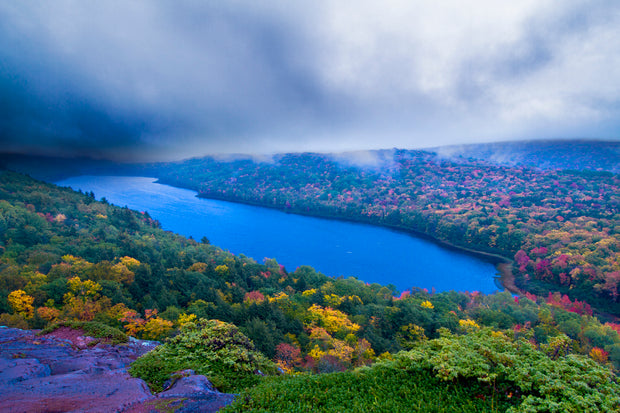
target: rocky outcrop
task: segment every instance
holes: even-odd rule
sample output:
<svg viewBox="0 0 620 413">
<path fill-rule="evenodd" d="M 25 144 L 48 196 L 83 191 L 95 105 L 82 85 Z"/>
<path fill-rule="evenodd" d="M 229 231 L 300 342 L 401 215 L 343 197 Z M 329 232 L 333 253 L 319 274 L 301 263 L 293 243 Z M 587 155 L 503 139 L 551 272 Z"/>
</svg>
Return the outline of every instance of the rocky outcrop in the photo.
<svg viewBox="0 0 620 413">
<path fill-rule="evenodd" d="M 78 331 L 60 329 L 48 335 L 38 336 L 33 332 L 0 326 L 0 411 L 19 412 L 157 412 L 160 405 L 168 411 L 174 408 L 179 412 L 213 412 L 231 402 L 235 396 L 217 392 L 205 377 L 188 372 L 175 379 L 167 390 L 154 397 L 144 381 L 130 376 L 127 372 L 128 365 L 138 357 L 154 348 L 158 343 L 136 340 L 120 345 L 112 345 L 101 343 L 94 344 L 93 339 L 85 336 Z"/>
</svg>

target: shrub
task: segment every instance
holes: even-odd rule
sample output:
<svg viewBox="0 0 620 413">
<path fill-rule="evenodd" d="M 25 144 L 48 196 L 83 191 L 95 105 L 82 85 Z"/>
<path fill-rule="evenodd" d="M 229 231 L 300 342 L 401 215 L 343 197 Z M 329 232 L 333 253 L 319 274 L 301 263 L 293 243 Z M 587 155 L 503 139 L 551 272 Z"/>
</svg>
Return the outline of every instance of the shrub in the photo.
<svg viewBox="0 0 620 413">
<path fill-rule="evenodd" d="M 566 354 L 565 342 L 570 341 L 565 335 L 558 336 L 549 344 L 540 349 L 523 338 L 515 340 L 500 332 L 483 329 L 460 336 L 454 335 L 445 330 L 439 339 L 419 343 L 416 348 L 408 352 L 399 353 L 395 363 L 406 369 L 424 368 L 433 371 L 438 378 L 450 382 L 466 380 L 476 380 L 500 396 L 507 394 L 520 397 L 520 404 L 509 411 L 516 412 L 537 412 L 620 411 L 620 386 L 615 375 L 609 368 L 602 366 L 585 356 Z M 557 346 L 563 351 L 555 351 Z"/>
<path fill-rule="evenodd" d="M 9 327 L 23 329 L 28 329 L 29 327 L 28 321 L 20 314 L 14 314 L 2 313 L 0 316 L 0 325 L 4 325 Z"/>
<path fill-rule="evenodd" d="M 111 344 L 118 344 L 128 342 L 128 337 L 125 333 L 118 329 L 98 322 L 78 321 L 63 321 L 57 323 L 51 324 L 40 332 L 37 334 L 42 335 L 50 333 L 61 327 L 67 327 L 78 330 L 83 330 L 86 335 L 96 338 L 101 338 L 108 339 Z"/>
<path fill-rule="evenodd" d="M 224 412 L 310 411 L 331 412 L 347 411 L 416 412 L 438 411 L 447 412 L 618 412 L 620 404 L 620 387 L 612 371 L 584 356 L 551 352 L 549 348 L 540 349 L 525 339 L 514 340 L 503 333 L 481 328 L 464 335 L 453 335 L 445 329 L 439 339 L 418 342 L 413 350 L 399 353 L 391 360 L 386 360 L 351 371 L 318 375 L 305 375 L 271 378 L 244 392 Z M 559 336 L 557 342 L 566 341 L 567 336 Z"/>
<path fill-rule="evenodd" d="M 276 365 L 255 349 L 254 344 L 233 325 L 216 320 L 200 320 L 196 323 L 188 323 L 181 327 L 181 333 L 175 337 L 169 339 L 164 345 L 160 346 L 136 360 L 130 368 L 130 373 L 135 377 L 139 377 L 145 380 L 153 391 L 161 392 L 163 384 L 173 372 L 186 369 L 191 369 L 208 377 L 215 387 L 222 391 L 229 392 L 237 392 L 246 387 L 255 385 L 259 380 L 258 370 L 265 374 L 276 374 Z"/>
<path fill-rule="evenodd" d="M 443 382 L 427 370 L 405 370 L 399 367 L 393 362 L 388 361 L 368 367 L 362 367 L 352 371 L 315 375 L 306 374 L 268 378 L 253 388 L 246 390 L 228 407 L 223 412 L 388 412 L 460 412 L 488 412 L 505 411 L 510 405 L 510 401 L 502 401 L 492 400 L 488 391 L 474 382 L 467 384 L 462 383 L 456 384 Z"/>
</svg>

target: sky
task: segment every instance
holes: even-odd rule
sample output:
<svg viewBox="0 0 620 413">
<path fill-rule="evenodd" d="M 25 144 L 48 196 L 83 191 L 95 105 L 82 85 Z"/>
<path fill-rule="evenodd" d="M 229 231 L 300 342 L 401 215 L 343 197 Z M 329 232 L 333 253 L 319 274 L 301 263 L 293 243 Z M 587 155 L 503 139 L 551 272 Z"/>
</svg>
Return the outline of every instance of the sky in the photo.
<svg viewBox="0 0 620 413">
<path fill-rule="evenodd" d="M 243 1 L 85 0 L 0 1 L 0 150 L 20 153 L 103 158 L 118 160 L 170 160 L 221 153 L 331 152 L 386 148 L 421 148 L 464 143 L 563 138 L 620 140 L 620 1 L 518 0 L 507 2 L 491 0 L 382 0 Z"/>
</svg>

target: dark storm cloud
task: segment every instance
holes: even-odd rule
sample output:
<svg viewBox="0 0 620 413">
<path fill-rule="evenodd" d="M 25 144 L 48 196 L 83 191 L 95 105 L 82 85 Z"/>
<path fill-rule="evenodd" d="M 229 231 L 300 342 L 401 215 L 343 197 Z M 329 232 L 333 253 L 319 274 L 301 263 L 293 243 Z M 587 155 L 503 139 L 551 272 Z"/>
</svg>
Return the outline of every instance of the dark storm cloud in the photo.
<svg viewBox="0 0 620 413">
<path fill-rule="evenodd" d="M 107 157 L 121 147 L 133 152 L 162 150 L 200 143 L 203 151 L 234 149 L 237 144 L 278 128 L 295 130 L 295 124 L 335 115 L 322 91 L 302 69 L 295 67 L 296 48 L 304 42 L 296 38 L 294 31 L 267 15 L 259 16 L 249 8 L 218 7 L 212 4 L 159 2 L 157 8 L 148 3 L 133 3 L 127 8 L 124 2 L 108 2 L 95 6 L 77 2 L 61 2 L 49 6 L 39 3 L 3 7 L 0 51 L 1 66 L 2 144 L 5 149 L 38 148 L 72 152 L 99 151 Z"/>
<path fill-rule="evenodd" d="M 38 153 L 73 154 L 119 158 L 177 158 L 217 152 L 264 152 L 306 150 L 341 150 L 394 147 L 420 147 L 481 140 L 584 136 L 611 138 L 618 137 L 619 119 L 620 73 L 612 69 L 620 65 L 620 8 L 614 1 L 568 2 L 518 1 L 503 5 L 488 0 L 466 5 L 459 1 L 421 2 L 390 0 L 387 5 L 369 1 L 257 2 L 231 0 L 226 2 L 171 1 L 93 2 L 62 0 L 51 2 L 25 1 L 0 3 L 0 144 L 4 150 Z"/>
</svg>

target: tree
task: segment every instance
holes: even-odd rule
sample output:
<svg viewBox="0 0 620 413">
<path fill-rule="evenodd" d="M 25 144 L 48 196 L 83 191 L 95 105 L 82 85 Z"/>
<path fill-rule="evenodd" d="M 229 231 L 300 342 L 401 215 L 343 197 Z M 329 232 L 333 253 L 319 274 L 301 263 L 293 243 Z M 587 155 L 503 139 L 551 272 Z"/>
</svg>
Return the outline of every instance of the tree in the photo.
<svg viewBox="0 0 620 413">
<path fill-rule="evenodd" d="M 34 317 L 34 309 L 33 305 L 34 301 L 34 298 L 26 294 L 26 292 L 22 290 L 15 290 L 8 295 L 8 301 L 10 306 L 15 313 L 20 315 L 27 319 Z"/>
<path fill-rule="evenodd" d="M 111 306 L 110 298 L 98 294 L 102 289 L 101 285 L 91 280 L 82 281 L 77 277 L 72 277 L 66 282 L 70 291 L 65 294 L 63 298 L 64 303 L 63 312 L 66 317 L 82 321 L 92 321 L 96 314 L 103 312 Z"/>
<path fill-rule="evenodd" d="M 276 348 L 276 356 L 275 358 L 280 367 L 287 371 L 290 371 L 301 362 L 300 353 L 301 355 L 301 349 L 297 345 L 286 343 L 280 343 Z"/>
<path fill-rule="evenodd" d="M 353 333 L 359 330 L 360 326 L 358 324 L 351 322 L 346 314 L 340 311 L 329 308 L 323 308 L 322 306 L 314 304 L 308 309 L 307 324 L 309 326 L 318 326 L 322 327 L 330 333 L 339 333 L 345 335 L 348 333 Z"/>
<path fill-rule="evenodd" d="M 159 340 L 167 336 L 172 329 L 173 323 L 170 321 L 163 319 L 157 315 L 157 310 L 149 310 L 145 310 L 145 315 L 146 321 L 142 328 L 142 337 L 146 339 L 155 340 Z"/>
</svg>

